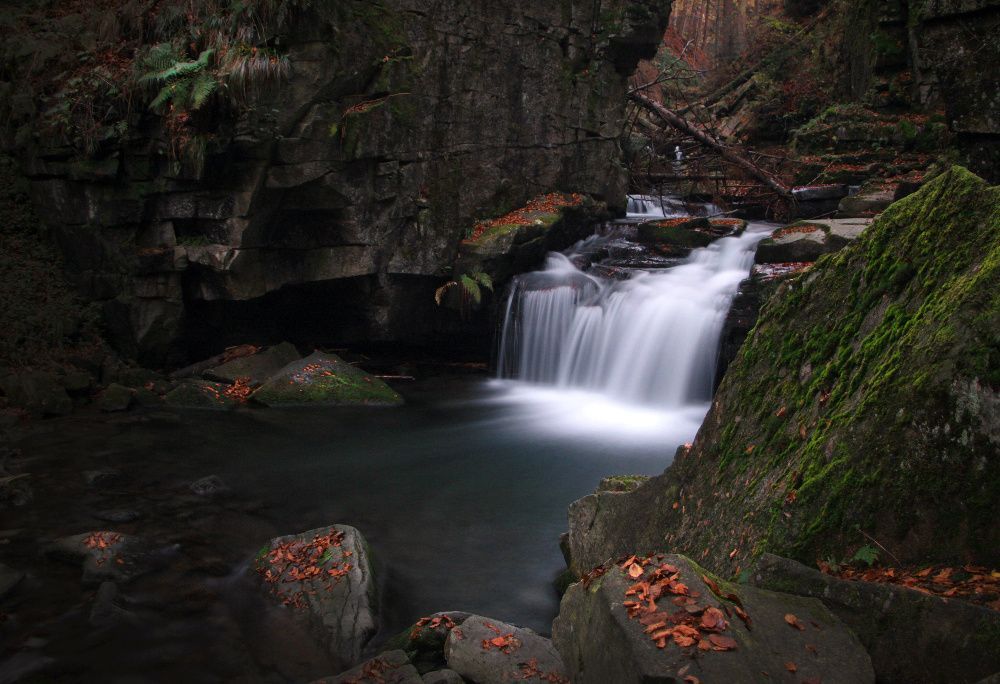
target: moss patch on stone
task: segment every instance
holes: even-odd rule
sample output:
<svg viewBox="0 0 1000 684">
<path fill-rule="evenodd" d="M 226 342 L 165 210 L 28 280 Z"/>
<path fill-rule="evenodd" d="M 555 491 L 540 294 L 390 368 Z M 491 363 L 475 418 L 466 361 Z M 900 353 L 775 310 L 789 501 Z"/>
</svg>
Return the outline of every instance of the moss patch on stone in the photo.
<svg viewBox="0 0 1000 684">
<path fill-rule="evenodd" d="M 382 381 L 347 363 L 336 356 L 316 352 L 307 358 L 290 363 L 270 379 L 251 396 L 254 400 L 268 406 L 344 405 L 364 405 L 389 406 L 403 404 L 402 397 Z"/>
</svg>

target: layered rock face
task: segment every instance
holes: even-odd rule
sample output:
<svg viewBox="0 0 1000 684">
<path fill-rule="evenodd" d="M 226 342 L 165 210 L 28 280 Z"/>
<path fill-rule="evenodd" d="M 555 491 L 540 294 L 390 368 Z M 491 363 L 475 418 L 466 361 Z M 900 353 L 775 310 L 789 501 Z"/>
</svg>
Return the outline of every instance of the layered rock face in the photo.
<svg viewBox="0 0 1000 684">
<path fill-rule="evenodd" d="M 620 0 L 598 4 L 573 0 L 558 3 L 394 0 L 379 5 L 353 0 L 328 7 L 323 2 L 290 16 L 272 42 L 286 48 L 292 77 L 277 93 L 259 98 L 238 113 L 215 111 L 203 170 L 171 170 L 164 153 L 167 139 L 160 119 L 150 116 L 122 148 L 82 161 L 67 148 L 32 148 L 27 165 L 41 217 L 54 230 L 83 294 L 102 303 L 119 348 L 149 364 L 180 360 L 191 345 L 234 342 L 248 330 L 266 337 L 271 330 L 290 329 L 310 314 L 323 322 L 310 333 L 336 341 L 427 339 L 435 330 L 433 292 L 447 275 L 462 237 L 476 219 L 496 216 L 545 191 L 577 191 L 619 206 L 624 202 L 625 174 L 618 160 L 625 81 L 640 57 L 652 55 L 669 15 L 670 2 Z"/>
</svg>

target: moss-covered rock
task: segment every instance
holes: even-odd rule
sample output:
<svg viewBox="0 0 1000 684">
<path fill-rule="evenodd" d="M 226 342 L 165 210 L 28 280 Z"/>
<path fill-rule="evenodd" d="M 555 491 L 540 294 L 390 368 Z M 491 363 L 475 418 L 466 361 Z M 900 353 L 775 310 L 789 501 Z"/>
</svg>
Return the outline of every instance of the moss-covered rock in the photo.
<svg viewBox="0 0 1000 684">
<path fill-rule="evenodd" d="M 165 395 L 164 399 L 167 405 L 179 408 L 190 408 L 224 410 L 235 408 L 241 402 L 225 393 L 229 385 L 199 380 L 187 380 Z"/>
<path fill-rule="evenodd" d="M 902 562 L 975 561 L 991 566 L 1000 562 L 1000 526 L 996 525 L 995 504 L 1000 495 L 1000 190 L 957 166 L 884 212 L 856 242 L 782 284 L 772 296 L 736 362 L 730 368 L 692 449 L 681 449 L 671 469 L 627 495 L 594 494 L 571 507 L 570 547 L 577 569 L 627 550 L 663 545 L 694 554 L 717 569 L 735 574 L 766 550 L 810 563 L 829 554 L 840 559 L 873 537 Z"/>
<path fill-rule="evenodd" d="M 273 376 L 252 395 L 252 399 L 269 406 L 348 405 L 396 406 L 403 403 L 402 397 L 382 381 L 347 363 L 337 356 L 316 352 L 306 358 L 290 363 Z"/>
<path fill-rule="evenodd" d="M 687 219 L 663 220 L 644 223 L 637 227 L 637 237 L 643 242 L 685 249 L 693 249 L 707 246 L 716 238 L 708 232 L 710 225 L 707 218 L 691 218 Z"/>
</svg>

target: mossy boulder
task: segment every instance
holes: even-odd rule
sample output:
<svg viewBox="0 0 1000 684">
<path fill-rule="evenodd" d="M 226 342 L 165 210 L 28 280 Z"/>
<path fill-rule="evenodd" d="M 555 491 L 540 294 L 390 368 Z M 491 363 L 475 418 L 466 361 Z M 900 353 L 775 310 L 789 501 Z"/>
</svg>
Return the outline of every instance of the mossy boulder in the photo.
<svg viewBox="0 0 1000 684">
<path fill-rule="evenodd" d="M 240 404 L 238 400 L 226 394 L 229 385 L 200 380 L 185 380 L 164 396 L 167 405 L 179 408 L 189 408 L 219 410 L 233 409 Z"/>
<path fill-rule="evenodd" d="M 710 224 L 708 218 L 691 218 L 687 219 L 672 219 L 649 222 L 641 224 L 637 227 L 637 236 L 640 241 L 651 244 L 689 250 L 708 246 L 716 237 L 709 232 Z"/>
<path fill-rule="evenodd" d="M 1000 189 L 956 166 L 916 193 L 892 205 L 853 244 L 782 283 L 766 304 L 757 324 L 725 378 L 692 448 L 679 450 L 672 468 L 628 494 L 597 494 L 578 501 L 571 508 L 570 548 L 576 571 L 627 551 L 662 546 L 693 553 L 720 572 L 737 574 L 764 551 L 812 564 L 818 557 L 844 558 L 873 537 L 901 562 L 975 562 L 993 567 L 1000 563 L 1000 532 L 994 507 L 1000 498 L 1000 255 Z"/>
<path fill-rule="evenodd" d="M 106 388 L 100 395 L 97 401 L 98 408 L 104 412 L 116 412 L 127 411 L 132 404 L 135 398 L 132 391 L 128 388 L 118 384 L 113 383 Z"/>
<path fill-rule="evenodd" d="M 316 352 L 308 357 L 288 364 L 272 377 L 251 396 L 254 400 L 267 406 L 350 405 L 393 406 L 403 404 L 402 397 L 382 381 L 351 365 L 335 355 Z"/>
<path fill-rule="evenodd" d="M 73 409 L 73 402 L 61 384 L 60 379 L 55 373 L 44 371 L 32 371 L 28 370 L 9 374 L 0 378 L 0 389 L 6 397 L 10 405 L 25 410 L 36 417 L 69 415 Z"/>
</svg>

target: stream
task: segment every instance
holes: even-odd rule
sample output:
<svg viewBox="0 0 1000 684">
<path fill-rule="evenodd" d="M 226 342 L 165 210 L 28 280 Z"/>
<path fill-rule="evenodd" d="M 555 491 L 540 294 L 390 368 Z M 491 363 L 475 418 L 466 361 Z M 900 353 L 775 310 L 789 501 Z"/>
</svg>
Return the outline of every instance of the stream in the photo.
<svg viewBox="0 0 1000 684">
<path fill-rule="evenodd" d="M 566 528 L 566 507 L 611 474 L 659 474 L 667 466 L 677 446 L 693 438 L 709 406 L 719 334 L 731 300 L 750 268 L 754 246 L 769 227 L 753 226 L 740 238 L 725 238 L 683 260 L 656 257 L 633 241 L 626 221 L 550 259 L 545 271 L 521 276 L 514 286 L 503 329 L 499 379 L 476 375 L 435 375 L 397 386 L 408 402 L 400 409 L 239 410 L 228 414 L 153 410 L 111 417 L 89 412 L 41 424 L 20 444 L 33 474 L 34 504 L 6 513 L 2 527 L 19 530 L 3 548 L 3 563 L 29 571 L 15 623 L 5 625 L 0 684 L 41 668 L 52 681 L 276 682 L 305 681 L 331 674 L 325 656 L 266 608 L 246 578 L 246 569 L 257 550 L 270 538 L 336 523 L 357 526 L 371 544 L 380 583 L 383 627 L 370 651 L 426 614 L 447 610 L 471 611 L 548 633 L 559 606 L 554 581 L 564 567 L 557 539 Z M 39 556 L 39 542 L 95 529 L 111 529 L 145 538 L 163 549 L 164 567 L 121 587 L 121 601 L 132 615 L 126 626 L 97 631 L 88 624 L 95 588 L 80 588 L 78 569 Z M 189 490 L 191 481 L 216 474 L 231 491 L 216 497 L 198 497 Z M 101 522 L 94 514 L 109 509 L 134 511 L 136 520 L 120 524 Z M 119 472 L 97 486 L 85 483 L 84 471 L 107 468 Z"/>
</svg>

